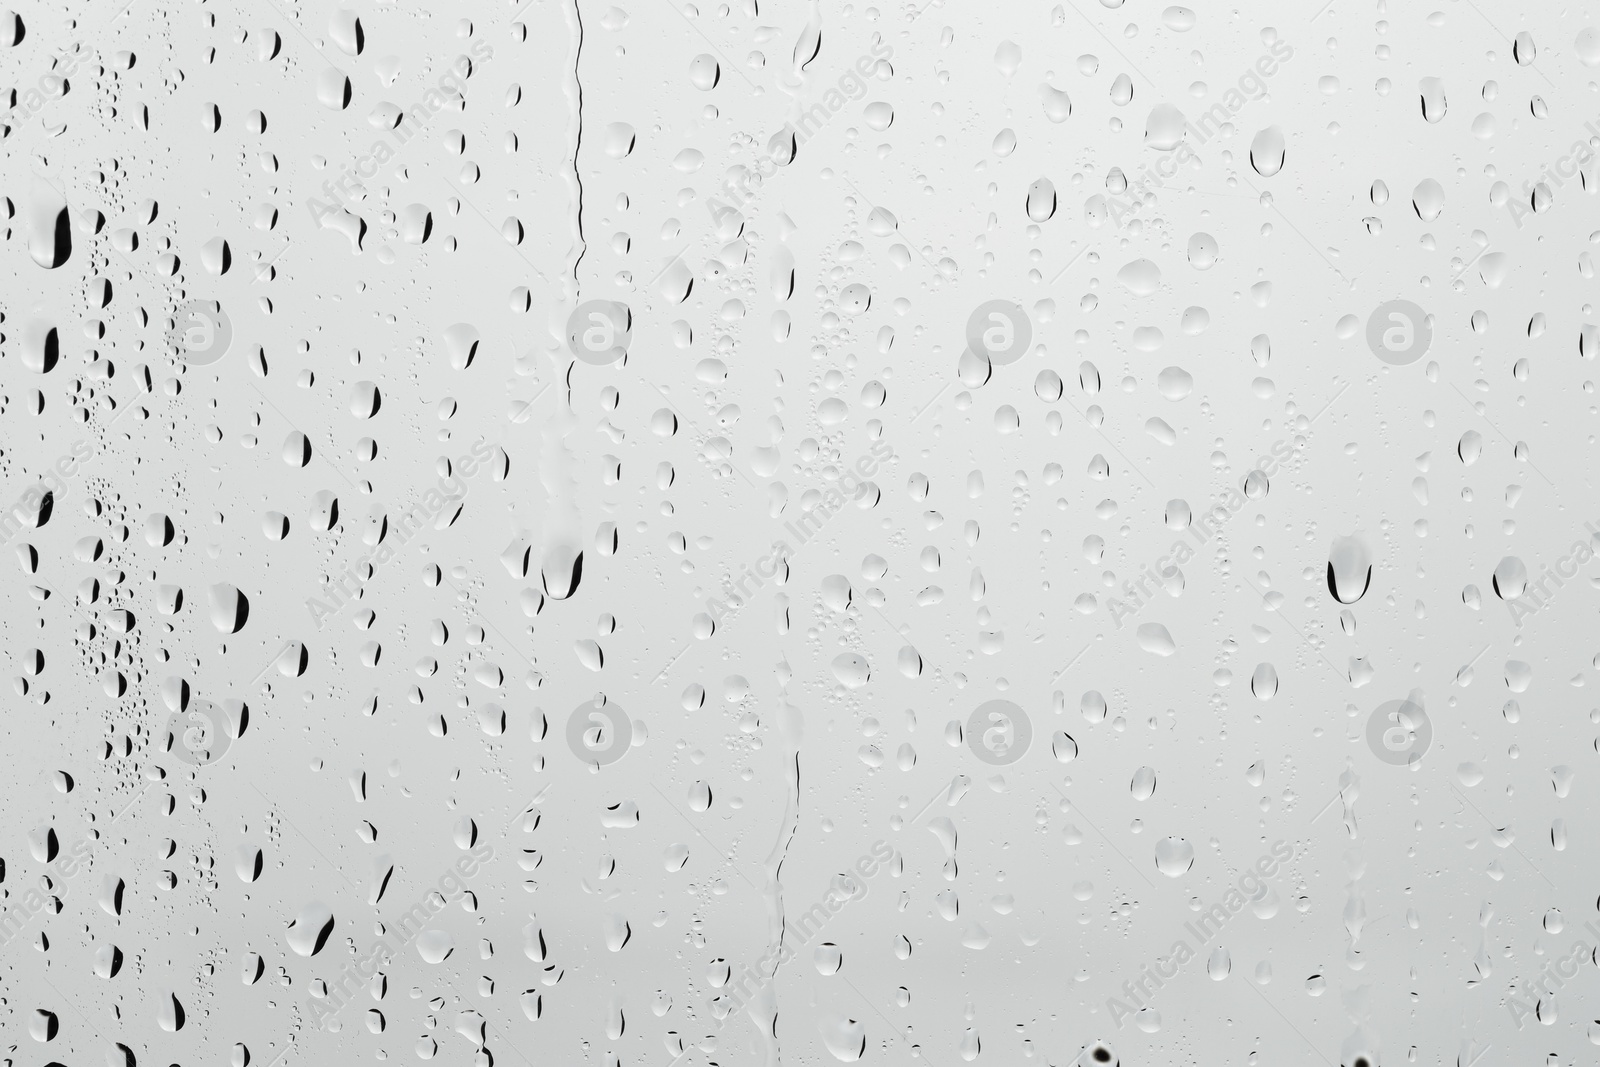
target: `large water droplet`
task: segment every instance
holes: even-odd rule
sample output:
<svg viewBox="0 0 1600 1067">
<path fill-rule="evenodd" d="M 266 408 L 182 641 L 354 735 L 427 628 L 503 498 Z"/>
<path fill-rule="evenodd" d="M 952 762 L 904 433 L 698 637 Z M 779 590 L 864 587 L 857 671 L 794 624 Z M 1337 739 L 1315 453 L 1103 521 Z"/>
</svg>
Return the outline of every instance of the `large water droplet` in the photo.
<svg viewBox="0 0 1600 1067">
<path fill-rule="evenodd" d="M 1428 123 L 1437 123 L 1443 121 L 1448 109 L 1443 81 L 1437 78 L 1430 77 L 1421 79 L 1419 86 L 1422 114 Z"/>
<path fill-rule="evenodd" d="M 211 585 L 208 592 L 210 621 L 218 632 L 226 634 L 236 633 L 243 629 L 249 617 L 249 598 L 235 586 L 225 583 Z"/>
<path fill-rule="evenodd" d="M 459 322 L 446 328 L 443 337 L 451 368 L 457 370 L 463 370 L 469 367 L 475 357 L 480 339 L 479 331 L 469 323 Z"/>
<path fill-rule="evenodd" d="M 1600 29 L 1590 26 L 1580 31 L 1576 37 L 1574 47 L 1575 53 L 1584 65 L 1590 67 L 1600 66 Z"/>
<path fill-rule="evenodd" d="M 818 973 L 824 976 L 831 976 L 838 973 L 842 966 L 842 952 L 836 943 L 824 942 L 815 949 L 813 955 L 813 961 Z"/>
<path fill-rule="evenodd" d="M 419 956 L 430 965 L 440 964 L 451 955 L 454 948 L 454 940 L 447 931 L 436 929 L 424 930 L 415 940 Z"/>
<path fill-rule="evenodd" d="M 1140 649 L 1162 657 L 1168 657 L 1176 653 L 1175 642 L 1165 626 L 1157 623 L 1144 623 L 1137 628 L 1137 639 Z"/>
<path fill-rule="evenodd" d="M 59 338 L 56 326 L 42 319 L 30 318 L 23 323 L 20 333 L 20 354 L 23 367 L 30 372 L 42 374 L 50 372 L 59 362 Z"/>
<path fill-rule="evenodd" d="M 1022 60 L 1022 50 L 1017 44 L 1009 40 L 1005 40 L 1000 43 L 994 55 L 994 61 L 997 68 L 1002 74 L 1008 78 L 1014 75 L 1019 68 Z"/>
<path fill-rule="evenodd" d="M 828 1014 L 819 1018 L 817 1024 L 825 1046 L 834 1058 L 842 1062 L 856 1062 L 864 1054 L 867 1040 L 864 1025 L 856 1020 L 837 1015 Z"/>
<path fill-rule="evenodd" d="M 1330 592 L 1340 604 L 1352 604 L 1360 600 L 1370 586 L 1372 567 L 1370 549 L 1359 535 L 1335 538 L 1331 546 L 1326 571 L 1327 584 Z"/>
<path fill-rule="evenodd" d="M 1159 268 L 1152 260 L 1140 258 L 1129 262 L 1120 269 L 1117 276 L 1119 282 L 1136 295 L 1143 296 L 1153 294 L 1159 289 L 1161 282 L 1161 273 Z"/>
<path fill-rule="evenodd" d="M 329 36 L 340 50 L 350 57 L 359 56 L 364 49 L 365 40 L 363 26 L 355 11 L 347 8 L 335 11 L 330 17 L 328 30 Z"/>
<path fill-rule="evenodd" d="M 690 84 L 700 91 L 709 91 L 717 86 L 720 80 L 720 64 L 712 54 L 702 53 L 697 55 L 690 61 L 688 73 Z"/>
<path fill-rule="evenodd" d="M 864 657 L 853 653 L 842 653 L 833 660 L 831 666 L 836 679 L 848 689 L 857 689 L 865 686 L 870 679 L 871 674 L 870 665 Z"/>
<path fill-rule="evenodd" d="M 1277 693 L 1279 682 L 1276 670 L 1271 663 L 1263 662 L 1257 666 L 1251 678 L 1250 687 L 1252 693 L 1258 700 L 1265 701 L 1271 700 Z"/>
<path fill-rule="evenodd" d="M 1066 92 L 1054 88 L 1047 83 L 1041 83 L 1040 91 L 1043 107 L 1047 118 L 1054 123 L 1062 123 L 1072 116 L 1072 106 L 1070 98 Z"/>
<path fill-rule="evenodd" d="M 1026 212 L 1030 220 L 1037 223 L 1047 221 L 1054 215 L 1057 204 L 1055 187 L 1049 179 L 1041 177 L 1031 184 L 1027 192 L 1026 205 Z"/>
<path fill-rule="evenodd" d="M 1418 183 L 1413 192 L 1413 208 L 1419 218 L 1426 222 L 1434 221 L 1441 215 L 1445 200 L 1444 191 L 1440 183 L 1430 177 Z"/>
<path fill-rule="evenodd" d="M 1158 841 L 1155 846 L 1155 860 L 1157 869 L 1163 874 L 1172 878 L 1181 877 L 1192 868 L 1194 861 L 1194 846 L 1183 837 L 1169 836 Z"/>
<path fill-rule="evenodd" d="M 66 200 L 51 184 L 36 177 L 31 185 L 28 209 L 28 246 L 31 257 L 39 265 L 47 269 L 56 269 L 68 261 L 72 251 L 72 237 L 69 210 Z"/>
<path fill-rule="evenodd" d="M 298 955 L 304 957 L 314 956 L 323 948 L 334 927 L 334 915 L 331 909 L 319 901 L 311 901 L 287 927 L 286 937 L 290 947 Z"/>
<path fill-rule="evenodd" d="M 1177 107 L 1168 103 L 1162 102 L 1153 107 L 1147 119 L 1144 139 L 1147 146 L 1158 151 L 1170 151 L 1176 148 L 1182 140 L 1187 119 Z"/>
<path fill-rule="evenodd" d="M 545 554 L 541 563 L 541 579 L 545 593 L 552 599 L 560 601 L 570 598 L 577 590 L 582 578 L 583 552 L 567 544 L 559 543 L 550 547 Z"/>
<path fill-rule="evenodd" d="M 1528 581 L 1528 570 L 1523 561 L 1515 556 L 1506 556 L 1497 565 L 1491 578 L 1493 591 L 1503 600 L 1514 600 L 1522 596 L 1526 590 Z"/>
<path fill-rule="evenodd" d="M 1258 132 L 1252 139 L 1249 156 L 1252 167 L 1256 172 L 1264 177 L 1271 177 L 1279 173 L 1284 165 L 1286 153 L 1286 143 L 1283 131 L 1278 125 L 1272 125 Z"/>
<path fill-rule="evenodd" d="M 349 78 L 342 72 L 330 66 L 322 70 L 318 77 L 316 91 L 317 99 L 322 106 L 331 110 L 342 110 L 348 107 L 353 97 L 353 87 Z"/>
<path fill-rule="evenodd" d="M 1533 37 L 1528 31 L 1519 31 L 1516 36 L 1513 43 L 1513 55 L 1516 62 L 1522 66 L 1529 66 L 1536 60 L 1537 51 Z"/>
</svg>

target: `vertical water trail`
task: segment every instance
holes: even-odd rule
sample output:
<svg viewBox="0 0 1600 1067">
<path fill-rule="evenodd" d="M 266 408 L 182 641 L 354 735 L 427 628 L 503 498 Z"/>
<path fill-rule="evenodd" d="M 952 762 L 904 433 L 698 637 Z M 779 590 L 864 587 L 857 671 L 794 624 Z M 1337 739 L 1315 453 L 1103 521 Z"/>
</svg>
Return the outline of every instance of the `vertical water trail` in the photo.
<svg viewBox="0 0 1600 1067">
<path fill-rule="evenodd" d="M 545 594 L 560 601 L 575 593 L 582 573 L 581 518 L 577 502 L 573 456 L 566 440 L 577 423 L 571 396 L 571 355 L 563 351 L 566 322 L 578 306 L 580 293 L 579 267 L 586 250 L 582 221 L 583 187 L 579 168 L 583 130 L 583 94 L 579 71 L 583 45 L 583 23 L 577 0 L 568 0 L 565 10 L 573 42 L 571 66 L 563 87 L 569 106 L 569 118 L 573 132 L 571 166 L 562 174 L 569 191 L 569 223 L 572 240 L 562 278 L 560 300 L 551 308 L 550 332 L 557 342 L 552 351 L 558 374 L 565 363 L 567 380 L 562 384 L 556 413 L 541 428 L 540 479 L 547 496 L 546 524 L 540 554 L 541 576 Z"/>
<path fill-rule="evenodd" d="M 766 1067 L 778 1067 L 781 1063 L 781 1045 L 777 1034 L 778 1014 L 776 995 L 776 975 L 785 958 L 783 948 L 786 922 L 781 877 L 782 866 L 798 825 L 800 794 L 799 784 L 800 774 L 799 750 L 803 737 L 803 719 L 798 709 L 784 701 L 779 711 L 779 725 L 784 747 L 784 766 L 787 791 L 784 810 L 775 844 L 763 864 L 767 880 L 763 891 L 768 917 L 769 939 L 765 957 L 773 961 L 760 976 L 761 985 L 757 996 L 750 1001 L 746 1011 L 762 1035 Z"/>
<path fill-rule="evenodd" d="M 797 97 L 802 94 L 807 84 L 806 68 L 820 53 L 822 30 L 822 20 L 820 0 L 809 0 L 807 21 L 797 38 L 791 55 L 791 70 L 785 74 L 780 74 L 777 80 L 780 89 L 788 95 Z"/>
<path fill-rule="evenodd" d="M 1353 765 L 1347 761 L 1347 768 L 1341 775 L 1339 781 L 1339 796 L 1343 809 L 1343 825 L 1349 837 L 1353 840 L 1359 836 L 1355 806 L 1360 794 L 1360 778 L 1355 773 Z"/>
</svg>

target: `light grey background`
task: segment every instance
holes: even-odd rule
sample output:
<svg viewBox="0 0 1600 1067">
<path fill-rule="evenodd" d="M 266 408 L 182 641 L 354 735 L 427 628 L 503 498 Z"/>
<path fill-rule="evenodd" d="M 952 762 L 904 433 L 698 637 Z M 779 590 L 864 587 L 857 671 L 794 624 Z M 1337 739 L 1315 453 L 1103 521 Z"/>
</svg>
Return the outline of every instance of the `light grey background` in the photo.
<svg viewBox="0 0 1600 1067">
<path fill-rule="evenodd" d="M 1494 1064 L 1588 1056 L 1591 1042 L 1594 705 L 1593 277 L 1600 30 L 1585 5 L 1283 5 L 770 3 L 211 5 L 142 0 L 127 5 L 24 5 L 0 20 L 0 82 L 17 87 L 0 158 L 8 215 L 0 347 L 3 502 L 16 513 L 4 616 L 13 682 L 5 709 L 0 1044 L 16 1064 L 406 1061 L 537 1063 L 1091 1062 L 1096 1041 L 1123 1063 Z M 319 992 L 442 883 L 449 901 L 336 1014 Z M 575 360 L 568 321 L 588 301 L 622 302 L 632 315 L 625 363 Z M 999 299 L 1025 312 L 1033 347 L 1012 363 L 963 353 L 973 313 Z M 1134 613 L 1122 585 L 1170 561 L 1176 499 L 1221 527 Z M 233 340 L 212 363 L 168 343 L 169 320 L 190 300 L 220 301 Z M 1432 316 L 1428 351 L 1386 361 L 1367 344 L 1369 321 L 1394 299 Z M 1203 948 L 1187 929 L 1278 842 L 1293 855 Z M 601 695 L 628 720 L 629 747 L 602 759 L 569 747 L 569 717 Z M 1577 572 L 1513 612 L 1492 582 L 1505 559 Z M 326 185 L 396 138 L 392 116 L 420 105 L 412 137 L 338 205 Z M 1028 719 L 1025 752 L 966 727 L 978 706 L 1003 697 Z M 183 700 L 222 707 L 216 750 L 167 740 Z M 794 525 L 848 467 L 868 481 L 802 545 Z M 722 585 L 765 559 L 786 541 L 788 569 L 729 614 Z M 1124 992 L 1183 938 L 1198 952 L 1149 997 Z M 1408 698 L 1427 715 L 1389 724 L 1400 759 L 1367 743 L 1373 713 Z M 1367 591 L 1341 606 L 1326 577 L 1342 537 Z M 723 974 L 750 969 L 764 990 L 725 1018 Z M 350 569 L 361 598 L 319 619 L 323 582 Z M 27 495 L 81 441 L 59 482 L 44 526 Z M 828 898 L 852 898 L 813 936 L 786 925 Z M 427 528 L 402 543 L 395 527 L 416 506 Z M 1532 987 L 1579 950 L 1578 976 Z M 72 250 L 60 265 L 55 226 L 65 203 Z"/>
</svg>

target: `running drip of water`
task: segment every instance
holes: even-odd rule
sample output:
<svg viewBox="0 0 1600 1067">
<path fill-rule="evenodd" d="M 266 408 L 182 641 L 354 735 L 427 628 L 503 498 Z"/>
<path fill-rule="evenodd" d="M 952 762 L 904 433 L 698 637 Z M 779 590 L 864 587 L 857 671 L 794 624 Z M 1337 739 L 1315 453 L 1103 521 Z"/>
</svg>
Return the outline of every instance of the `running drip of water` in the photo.
<svg viewBox="0 0 1600 1067">
<path fill-rule="evenodd" d="M 780 74 L 778 81 L 780 89 L 790 96 L 799 96 L 805 89 L 808 83 L 807 67 L 820 55 L 822 36 L 822 20 L 820 0 L 809 0 L 807 21 L 797 38 L 791 55 L 791 69 L 787 75 Z"/>
<path fill-rule="evenodd" d="M 803 735 L 803 720 L 800 710 L 785 701 L 780 712 L 780 727 L 784 745 L 785 807 L 777 838 L 763 865 L 766 876 L 763 895 L 767 910 L 769 941 L 765 958 L 773 961 L 761 976 L 762 983 L 758 994 L 746 1010 L 762 1034 L 765 1067 L 780 1067 L 781 1052 L 777 1031 L 776 975 L 782 961 L 780 952 L 785 934 L 785 917 L 781 876 L 782 866 L 797 829 L 800 797 L 799 784 L 799 748 Z"/>
<path fill-rule="evenodd" d="M 567 439 L 577 422 L 571 399 L 571 366 L 559 346 L 564 343 L 565 323 L 578 306 L 580 293 L 579 268 L 586 250 L 582 219 L 583 189 L 578 160 L 582 147 L 583 94 L 579 71 L 583 48 L 583 23 L 577 0 L 569 0 L 565 10 L 573 42 L 570 72 L 564 83 L 573 140 L 571 167 L 562 174 L 569 191 L 569 223 L 572 240 L 568 250 L 559 304 L 551 309 L 550 333 L 558 340 L 552 355 L 558 368 L 568 362 L 567 381 L 561 391 L 557 413 L 543 425 L 541 435 L 540 478 L 547 496 L 545 535 L 540 557 L 541 578 L 545 593 L 553 599 L 564 600 L 575 593 L 582 575 L 581 516 L 577 503 L 573 456 Z"/>
</svg>

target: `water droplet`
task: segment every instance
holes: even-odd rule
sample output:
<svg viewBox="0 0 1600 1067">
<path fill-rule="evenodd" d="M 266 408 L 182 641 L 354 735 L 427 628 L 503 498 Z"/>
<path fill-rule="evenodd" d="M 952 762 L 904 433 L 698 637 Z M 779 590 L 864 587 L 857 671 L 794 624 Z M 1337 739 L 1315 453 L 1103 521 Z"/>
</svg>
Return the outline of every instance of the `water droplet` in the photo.
<svg viewBox="0 0 1600 1067">
<path fill-rule="evenodd" d="M 867 1039 L 864 1024 L 841 1015 L 828 1014 L 819 1017 L 817 1025 L 825 1047 L 840 1062 L 855 1062 L 864 1055 Z"/>
<path fill-rule="evenodd" d="M 1147 119 L 1144 138 L 1146 146 L 1158 151 L 1166 152 L 1175 149 L 1182 140 L 1187 120 L 1183 113 L 1174 105 L 1164 102 L 1156 105 L 1151 111 Z"/>
<path fill-rule="evenodd" d="M 1043 107 L 1046 117 L 1053 123 L 1062 123 L 1072 116 L 1072 105 L 1069 95 L 1065 92 L 1054 88 L 1047 83 L 1041 83 L 1040 92 Z"/>
<path fill-rule="evenodd" d="M 1419 81 L 1420 98 L 1423 117 L 1429 123 L 1439 123 L 1445 118 L 1448 108 L 1443 81 L 1437 78 L 1429 77 Z"/>
<path fill-rule="evenodd" d="M 54 269 L 66 264 L 73 250 L 71 221 L 67 202 L 51 183 L 37 177 L 31 182 L 28 206 L 28 248 L 34 262 L 45 269 Z"/>
<path fill-rule="evenodd" d="M 1178 878 L 1184 876 L 1194 865 L 1194 849 L 1192 844 L 1180 837 L 1169 836 L 1158 841 L 1155 846 L 1155 860 L 1157 869 L 1163 874 L 1171 878 Z"/>
<path fill-rule="evenodd" d="M 1055 213 L 1057 202 L 1055 187 L 1049 179 L 1041 177 L 1032 183 L 1028 190 L 1026 200 L 1026 214 L 1031 221 L 1038 223 L 1048 221 Z"/>
<path fill-rule="evenodd" d="M 1283 130 L 1274 124 L 1258 132 L 1252 140 L 1249 152 L 1249 158 L 1253 169 L 1264 177 L 1272 177 L 1280 172 L 1285 162 L 1286 150 L 1286 142 Z"/>
<path fill-rule="evenodd" d="M 1022 60 L 1022 50 L 1017 44 L 1009 40 L 1005 40 L 1000 43 L 994 54 L 994 62 L 997 68 L 1005 77 L 1009 78 L 1016 74 Z"/>
<path fill-rule="evenodd" d="M 1141 649 L 1161 657 L 1169 657 L 1175 654 L 1177 650 L 1173 639 L 1165 626 L 1157 623 L 1143 623 L 1137 628 L 1137 640 Z"/>
<path fill-rule="evenodd" d="M 713 55 L 705 53 L 697 54 L 691 61 L 688 70 L 690 84 L 700 91 L 709 91 L 717 86 L 720 80 L 720 65 Z"/>
<path fill-rule="evenodd" d="M 1250 686 L 1252 694 L 1260 701 L 1269 701 L 1275 696 L 1278 690 L 1279 681 L 1277 672 L 1272 664 L 1263 662 L 1256 667 L 1252 675 Z"/>
<path fill-rule="evenodd" d="M 1360 535 L 1335 538 L 1330 549 L 1326 571 L 1328 589 L 1338 603 L 1353 604 L 1360 600 L 1370 586 L 1372 567 L 1370 550 Z"/>
<path fill-rule="evenodd" d="M 1444 206 L 1445 196 L 1442 186 L 1432 178 L 1427 178 L 1418 183 L 1414 190 L 1412 200 L 1414 211 L 1422 221 L 1431 222 L 1439 218 Z"/>
<path fill-rule="evenodd" d="M 1520 31 L 1516 35 L 1513 45 L 1513 55 L 1516 62 L 1522 66 L 1530 66 L 1535 60 L 1537 52 L 1532 35 L 1527 31 Z"/>
</svg>

